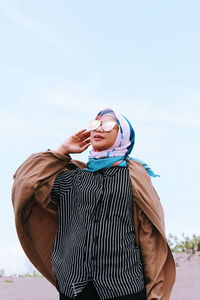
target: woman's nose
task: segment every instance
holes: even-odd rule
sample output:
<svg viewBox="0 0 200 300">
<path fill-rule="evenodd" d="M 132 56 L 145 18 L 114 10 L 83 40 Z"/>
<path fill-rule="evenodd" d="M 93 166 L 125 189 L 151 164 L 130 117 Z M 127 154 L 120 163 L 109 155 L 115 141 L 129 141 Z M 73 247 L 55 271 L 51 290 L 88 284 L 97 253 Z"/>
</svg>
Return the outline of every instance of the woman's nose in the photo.
<svg viewBox="0 0 200 300">
<path fill-rule="evenodd" d="M 104 131 L 102 127 L 102 124 L 94 131 L 99 132 L 103 132 Z"/>
</svg>

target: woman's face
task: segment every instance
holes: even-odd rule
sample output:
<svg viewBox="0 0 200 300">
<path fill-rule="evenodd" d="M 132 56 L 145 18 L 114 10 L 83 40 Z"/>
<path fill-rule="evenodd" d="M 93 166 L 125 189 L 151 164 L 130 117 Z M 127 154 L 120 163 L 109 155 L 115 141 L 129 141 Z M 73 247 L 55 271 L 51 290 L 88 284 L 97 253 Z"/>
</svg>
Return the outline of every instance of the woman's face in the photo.
<svg viewBox="0 0 200 300">
<path fill-rule="evenodd" d="M 115 121 L 116 123 L 116 124 L 112 130 L 108 132 L 103 130 L 102 125 L 97 128 L 98 129 L 92 130 L 91 129 L 91 133 L 90 140 L 93 147 L 93 150 L 98 152 L 99 151 L 105 150 L 112 146 L 115 143 L 117 136 L 119 128 L 115 119 L 110 116 L 102 115 L 99 120 L 103 122 L 108 121 Z"/>
</svg>

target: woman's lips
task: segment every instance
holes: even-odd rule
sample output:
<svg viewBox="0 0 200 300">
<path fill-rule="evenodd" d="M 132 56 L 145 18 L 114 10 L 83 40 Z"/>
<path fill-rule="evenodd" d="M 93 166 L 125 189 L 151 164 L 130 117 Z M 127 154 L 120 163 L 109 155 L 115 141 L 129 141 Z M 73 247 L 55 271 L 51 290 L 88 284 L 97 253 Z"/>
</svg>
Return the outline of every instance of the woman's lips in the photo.
<svg viewBox="0 0 200 300">
<path fill-rule="evenodd" d="M 95 141 L 99 141 L 103 139 L 104 139 L 104 137 L 100 135 L 96 135 L 93 137 Z"/>
</svg>

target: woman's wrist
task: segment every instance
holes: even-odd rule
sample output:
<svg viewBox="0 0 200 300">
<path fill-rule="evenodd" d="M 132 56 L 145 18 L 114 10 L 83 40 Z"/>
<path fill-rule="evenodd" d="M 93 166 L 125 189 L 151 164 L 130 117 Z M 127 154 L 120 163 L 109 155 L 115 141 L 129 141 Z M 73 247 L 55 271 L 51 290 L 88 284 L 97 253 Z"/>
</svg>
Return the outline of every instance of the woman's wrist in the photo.
<svg viewBox="0 0 200 300">
<path fill-rule="evenodd" d="M 58 147 L 55 151 L 60 154 L 63 155 L 68 155 L 69 153 L 70 152 L 66 149 L 68 148 L 62 145 L 60 147 L 59 145 L 59 149 Z"/>
</svg>

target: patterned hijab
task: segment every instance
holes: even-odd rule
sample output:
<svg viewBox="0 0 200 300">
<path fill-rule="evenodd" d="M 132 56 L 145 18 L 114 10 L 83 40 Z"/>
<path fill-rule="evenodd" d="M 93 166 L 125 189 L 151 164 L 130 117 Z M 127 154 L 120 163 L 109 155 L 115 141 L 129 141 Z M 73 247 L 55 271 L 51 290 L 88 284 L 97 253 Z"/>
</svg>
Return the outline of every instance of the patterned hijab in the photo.
<svg viewBox="0 0 200 300">
<path fill-rule="evenodd" d="M 127 159 L 134 160 L 140 162 L 146 170 L 150 176 L 155 177 L 160 176 L 155 174 L 147 164 L 139 159 L 128 157 L 134 147 L 135 139 L 135 133 L 133 128 L 129 121 L 122 115 L 114 112 L 110 107 L 99 112 L 95 119 L 98 120 L 104 115 L 110 116 L 115 119 L 119 127 L 118 134 L 115 143 L 109 148 L 105 150 L 96 152 L 97 151 L 91 150 L 89 153 L 89 159 L 87 164 L 87 168 L 84 169 L 91 172 L 96 171 L 102 169 L 108 168 L 114 166 L 118 166 L 123 167 L 127 166 Z"/>
</svg>

